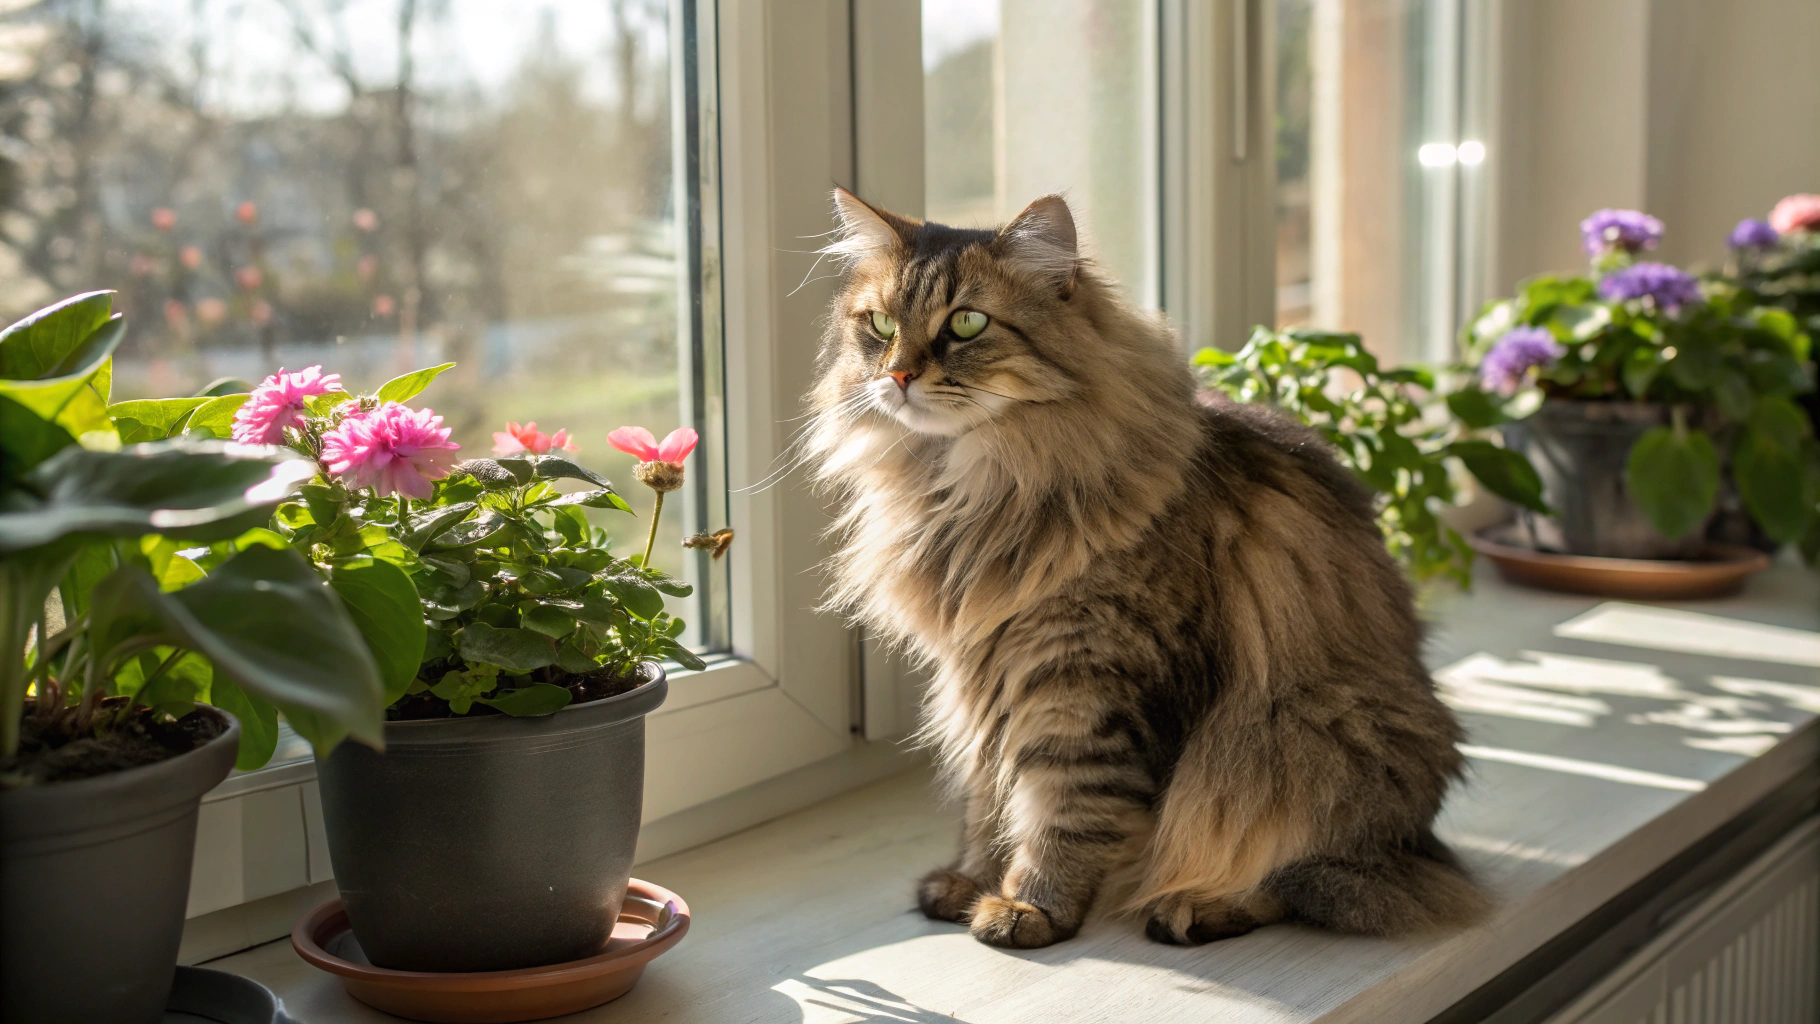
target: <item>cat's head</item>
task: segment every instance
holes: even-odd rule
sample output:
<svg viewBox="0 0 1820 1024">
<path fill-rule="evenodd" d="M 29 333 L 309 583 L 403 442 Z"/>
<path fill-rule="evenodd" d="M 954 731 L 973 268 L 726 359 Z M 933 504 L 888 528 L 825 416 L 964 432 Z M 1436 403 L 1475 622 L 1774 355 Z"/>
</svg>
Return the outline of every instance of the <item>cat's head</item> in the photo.
<svg viewBox="0 0 1820 1024">
<path fill-rule="evenodd" d="M 826 251 L 846 264 L 841 286 L 833 299 L 817 401 L 823 413 L 838 411 L 853 419 L 879 412 L 919 434 L 955 437 L 1030 404 L 1052 404 L 1078 396 L 1107 352 L 1097 351 L 1092 298 L 1083 292 L 1104 288 L 1079 254 L 1074 218 L 1061 196 L 1041 197 L 1000 230 L 959 229 L 898 216 L 870 206 L 844 190 L 835 191 L 839 238 Z"/>
</svg>

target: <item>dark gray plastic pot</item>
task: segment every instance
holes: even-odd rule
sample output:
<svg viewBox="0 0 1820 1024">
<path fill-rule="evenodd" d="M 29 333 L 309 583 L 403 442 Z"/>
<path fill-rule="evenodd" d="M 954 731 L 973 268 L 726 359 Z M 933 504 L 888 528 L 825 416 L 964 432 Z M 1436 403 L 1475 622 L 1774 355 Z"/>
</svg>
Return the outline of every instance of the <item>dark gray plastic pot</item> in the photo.
<svg viewBox="0 0 1820 1024">
<path fill-rule="evenodd" d="M 1648 430 L 1671 423 L 1670 406 L 1651 403 L 1550 400 L 1526 419 L 1503 426 L 1507 446 L 1527 456 L 1542 480 L 1545 498 L 1559 515 L 1551 518 L 1521 513 L 1531 543 L 1539 550 L 1590 556 L 1642 559 L 1683 559 L 1697 557 L 1705 545 L 1704 526 L 1672 541 L 1658 533 L 1629 494 L 1625 473 L 1632 444 Z"/>
<path fill-rule="evenodd" d="M 553 715 L 520 719 L 499 715 L 386 723 L 386 753 L 346 743 L 318 762 L 318 779 L 332 867 L 356 940 L 373 965 L 397 970 L 443 972 L 507 970 L 566 962 L 595 955 L 605 946 L 624 899 L 640 826 L 644 770 L 644 716 L 662 704 L 668 688 L 661 666 L 647 666 L 648 682 L 619 696 L 566 707 Z"/>
<path fill-rule="evenodd" d="M 197 711 L 223 720 L 226 731 L 197 749 L 157 763 L 98 777 L 0 792 L 0 948 L 6 961 L 0 972 L 0 1019 L 12 1024 L 84 1022 L 146 1024 L 160 1020 L 172 985 L 185 916 L 200 799 L 229 773 L 236 758 L 240 729 L 231 716 L 203 705 Z"/>
</svg>

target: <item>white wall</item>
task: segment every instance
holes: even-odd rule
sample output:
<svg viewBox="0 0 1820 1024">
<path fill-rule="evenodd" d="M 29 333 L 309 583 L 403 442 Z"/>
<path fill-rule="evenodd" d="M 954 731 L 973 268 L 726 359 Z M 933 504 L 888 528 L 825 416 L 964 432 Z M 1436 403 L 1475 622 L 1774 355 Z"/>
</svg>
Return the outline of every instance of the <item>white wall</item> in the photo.
<svg viewBox="0 0 1820 1024">
<path fill-rule="evenodd" d="M 1503 292 L 1530 274 L 1582 268 L 1576 223 L 1590 211 L 1605 206 L 1641 208 L 1665 220 L 1668 230 L 1659 257 L 1679 263 L 1713 263 L 1724 257 L 1725 237 L 1739 218 L 1765 215 L 1777 198 L 1794 191 L 1820 190 L 1820 0 L 1504 0 L 1501 22 L 1501 89 L 1505 99 L 1493 282 Z"/>
</svg>

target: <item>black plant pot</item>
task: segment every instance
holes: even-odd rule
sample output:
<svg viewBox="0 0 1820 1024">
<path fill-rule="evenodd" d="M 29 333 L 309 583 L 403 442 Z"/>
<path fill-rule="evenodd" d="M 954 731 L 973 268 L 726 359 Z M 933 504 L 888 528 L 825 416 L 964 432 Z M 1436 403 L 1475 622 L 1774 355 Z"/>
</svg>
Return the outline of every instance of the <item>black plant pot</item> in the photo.
<svg viewBox="0 0 1820 1024">
<path fill-rule="evenodd" d="M 384 754 L 346 743 L 318 762 L 318 779 L 332 867 L 356 938 L 372 965 L 398 970 L 444 972 L 508 970 L 566 962 L 595 955 L 605 946 L 624 899 L 640 826 L 644 769 L 644 716 L 662 704 L 668 688 L 662 668 L 652 665 L 646 683 L 622 695 L 567 707 L 549 717 L 517 718 L 495 715 L 386 723 Z"/>
<path fill-rule="evenodd" d="M 225 731 L 199 748 L 161 762 L 94 778 L 0 791 L 0 1020 L 13 1024 L 92 1022 L 143 1024 L 160 1020 L 172 985 L 185 916 L 200 799 L 229 773 L 236 758 L 240 728 L 230 715 L 202 705 L 196 713 L 219 717 Z"/>
<path fill-rule="evenodd" d="M 1629 494 L 1625 471 L 1632 444 L 1648 430 L 1671 423 L 1671 407 L 1655 403 L 1549 400 L 1526 419 L 1503 426 L 1507 446 L 1527 456 L 1542 480 L 1545 498 L 1559 516 L 1549 517 L 1520 513 L 1531 544 L 1539 550 L 1591 556 L 1642 559 L 1684 559 L 1697 557 L 1705 546 L 1704 525 L 1673 541 L 1657 532 Z"/>
</svg>

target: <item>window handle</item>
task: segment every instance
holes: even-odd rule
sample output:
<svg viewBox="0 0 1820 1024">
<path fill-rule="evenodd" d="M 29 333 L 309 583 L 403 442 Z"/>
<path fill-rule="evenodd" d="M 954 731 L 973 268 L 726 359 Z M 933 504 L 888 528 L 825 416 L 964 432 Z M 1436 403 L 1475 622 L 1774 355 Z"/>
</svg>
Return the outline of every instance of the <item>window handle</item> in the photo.
<svg viewBox="0 0 1820 1024">
<path fill-rule="evenodd" d="M 1230 0 L 1231 20 L 1231 95 L 1232 159 L 1234 163 L 1244 163 L 1248 157 L 1249 115 L 1249 12 L 1250 0 Z"/>
</svg>

